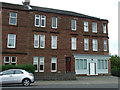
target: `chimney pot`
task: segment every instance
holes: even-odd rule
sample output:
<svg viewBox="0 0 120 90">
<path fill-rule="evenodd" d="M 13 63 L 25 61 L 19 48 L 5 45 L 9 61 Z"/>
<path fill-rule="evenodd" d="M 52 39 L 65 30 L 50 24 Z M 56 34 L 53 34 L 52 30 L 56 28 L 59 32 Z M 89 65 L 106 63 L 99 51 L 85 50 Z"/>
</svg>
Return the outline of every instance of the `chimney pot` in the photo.
<svg viewBox="0 0 120 90">
<path fill-rule="evenodd" d="M 25 0 L 23 4 L 26 5 L 30 5 L 30 0 Z"/>
</svg>

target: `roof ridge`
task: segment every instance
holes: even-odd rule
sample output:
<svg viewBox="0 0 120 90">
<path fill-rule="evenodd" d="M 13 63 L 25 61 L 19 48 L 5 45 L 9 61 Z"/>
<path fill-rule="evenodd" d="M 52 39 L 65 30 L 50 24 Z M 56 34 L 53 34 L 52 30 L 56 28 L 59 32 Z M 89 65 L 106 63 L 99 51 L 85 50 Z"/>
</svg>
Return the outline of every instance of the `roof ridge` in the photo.
<svg viewBox="0 0 120 90">
<path fill-rule="evenodd" d="M 105 19 L 100 19 L 100 18 L 88 15 L 87 15 L 80 13 L 72 11 L 64 10 L 52 8 L 44 7 L 37 6 L 31 5 L 29 6 L 32 7 L 32 10 L 29 11 L 37 11 L 46 12 L 60 14 L 67 15 L 79 17 L 91 19 L 95 19 L 105 21 L 109 21 Z M 27 10 L 27 7 L 26 9 L 24 5 L 9 3 L 3 2 L 2 1 L 3 7 L 7 7 L 15 9 L 26 10 Z M 12 7 L 15 5 L 16 6 L 17 5 L 18 7 Z M 12 5 L 13 6 L 10 6 L 8 5 Z M 5 5 L 6 3 L 7 5 Z M 21 7 L 19 7 L 19 6 L 20 6 Z"/>
</svg>

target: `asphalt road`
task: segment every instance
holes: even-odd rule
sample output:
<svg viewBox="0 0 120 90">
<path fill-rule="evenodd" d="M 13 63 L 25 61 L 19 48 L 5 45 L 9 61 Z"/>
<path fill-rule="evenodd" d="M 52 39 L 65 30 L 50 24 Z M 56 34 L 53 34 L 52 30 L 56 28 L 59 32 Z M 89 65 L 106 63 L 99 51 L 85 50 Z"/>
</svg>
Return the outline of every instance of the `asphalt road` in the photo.
<svg viewBox="0 0 120 90">
<path fill-rule="evenodd" d="M 24 87 L 21 85 L 5 85 L 1 88 L 118 88 L 118 81 L 119 81 L 117 77 L 109 76 L 97 76 L 93 77 L 93 76 L 91 77 L 83 76 L 81 77 L 77 77 L 77 80 L 67 81 L 34 81 L 36 82 L 32 84 L 28 87 Z"/>
</svg>

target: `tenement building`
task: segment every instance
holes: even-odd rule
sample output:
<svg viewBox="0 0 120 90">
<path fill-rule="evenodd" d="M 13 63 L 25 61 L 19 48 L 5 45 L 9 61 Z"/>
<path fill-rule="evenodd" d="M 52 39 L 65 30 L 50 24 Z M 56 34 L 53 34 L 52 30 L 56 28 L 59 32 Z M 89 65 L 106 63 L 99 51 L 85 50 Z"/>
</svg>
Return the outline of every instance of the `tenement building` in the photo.
<svg viewBox="0 0 120 90">
<path fill-rule="evenodd" d="M 0 13 L 2 17 L 2 53 L 1 51 L 2 57 L 2 64 L 6 65 L 10 64 L 14 65 L 25 64 L 33 64 L 36 68 L 35 72 L 36 78 L 43 79 L 71 79 L 75 78 L 76 75 L 97 75 L 110 74 L 110 62 L 109 49 L 108 24 L 108 20 L 90 16 L 74 12 L 54 9 L 48 8 L 39 7 L 35 6 L 31 6 L 29 2 L 24 2 L 23 5 L 14 4 L 6 3 L 2 2 L 1 9 L 2 7 L 1 13 Z"/>
</svg>

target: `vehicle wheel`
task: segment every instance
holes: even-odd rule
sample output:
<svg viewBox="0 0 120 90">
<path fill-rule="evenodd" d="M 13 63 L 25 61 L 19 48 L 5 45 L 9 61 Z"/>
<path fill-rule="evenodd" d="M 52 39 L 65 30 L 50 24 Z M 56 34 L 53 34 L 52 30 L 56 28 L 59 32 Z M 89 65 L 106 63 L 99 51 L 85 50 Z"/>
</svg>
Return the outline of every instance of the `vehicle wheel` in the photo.
<svg viewBox="0 0 120 90">
<path fill-rule="evenodd" d="M 28 79 L 24 79 L 22 83 L 24 87 L 25 86 L 29 86 L 30 84 L 30 80 Z"/>
</svg>

